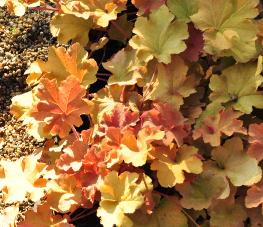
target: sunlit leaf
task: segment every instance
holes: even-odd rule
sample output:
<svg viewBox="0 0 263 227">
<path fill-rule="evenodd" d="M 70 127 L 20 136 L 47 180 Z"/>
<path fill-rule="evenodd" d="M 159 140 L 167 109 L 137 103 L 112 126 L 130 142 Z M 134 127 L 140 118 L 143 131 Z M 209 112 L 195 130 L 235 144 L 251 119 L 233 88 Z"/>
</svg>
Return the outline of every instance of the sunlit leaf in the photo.
<svg viewBox="0 0 263 227">
<path fill-rule="evenodd" d="M 139 59 L 143 60 L 147 62 L 155 57 L 160 62 L 167 64 L 171 62 L 171 55 L 181 53 L 186 49 L 186 45 L 184 41 L 188 36 L 187 25 L 183 22 L 173 21 L 174 17 L 173 14 L 171 14 L 166 6 L 161 6 L 160 8 L 152 12 L 149 16 L 149 18 L 143 17 L 139 17 L 136 22 L 133 31 L 136 35 L 132 37 L 129 43 L 133 48 L 139 51 L 138 54 Z M 165 20 L 160 20 L 160 18 L 165 18 Z"/>
<path fill-rule="evenodd" d="M 211 54 L 219 57 L 226 56 L 232 56 L 239 62 L 247 62 L 256 55 L 256 47 L 255 43 L 256 39 L 257 29 L 256 25 L 252 21 L 258 14 L 257 6 L 259 2 L 258 0 L 235 0 L 231 1 L 225 0 L 206 0 L 208 1 L 199 0 L 198 11 L 197 13 L 191 16 L 191 19 L 200 30 L 204 31 L 205 47 L 205 51 Z"/>
<path fill-rule="evenodd" d="M 144 197 L 143 193 L 147 190 L 152 190 L 151 179 L 145 175 L 143 176 L 147 185 L 145 185 L 143 181 L 137 182 L 139 178 L 139 174 L 135 173 L 128 172 L 124 172 L 119 175 L 115 170 L 110 173 L 105 177 L 103 183 L 98 187 L 101 193 L 101 197 L 100 206 L 97 211 L 97 215 L 101 218 L 101 223 L 106 227 L 112 227 L 114 224 L 118 226 L 132 226 L 132 222 L 130 218 L 126 214 L 134 213 L 137 209 L 141 207 L 144 202 Z M 118 187 L 115 186 L 118 185 Z"/>
</svg>

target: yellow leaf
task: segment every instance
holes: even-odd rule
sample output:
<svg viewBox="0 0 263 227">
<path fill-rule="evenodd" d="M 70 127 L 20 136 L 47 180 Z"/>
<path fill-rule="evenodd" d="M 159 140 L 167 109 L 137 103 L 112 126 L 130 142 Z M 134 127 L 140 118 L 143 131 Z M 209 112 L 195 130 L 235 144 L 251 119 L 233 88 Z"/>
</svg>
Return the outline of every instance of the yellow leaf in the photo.
<svg viewBox="0 0 263 227">
<path fill-rule="evenodd" d="M 54 214 L 54 212 L 47 203 L 45 203 L 42 205 L 37 206 L 37 210 L 28 210 L 25 214 L 25 219 L 21 222 L 19 223 L 19 227 L 29 227 L 33 226 L 42 227 L 72 227 L 75 225 L 69 224 L 68 225 L 68 221 L 66 215 L 64 217 L 59 214 Z"/>
<path fill-rule="evenodd" d="M 134 134 L 130 131 L 127 130 L 124 134 L 122 139 L 121 142 L 120 150 L 121 156 L 125 163 L 131 163 L 133 166 L 137 167 L 142 166 L 146 163 L 149 152 L 151 151 L 152 147 L 150 143 L 155 140 L 159 140 L 163 139 L 165 134 L 163 131 L 152 128 L 142 128 L 138 133 L 137 140 Z"/>
<path fill-rule="evenodd" d="M 38 0 L 21 1 L 17 0 L 0 0 L 0 7 L 2 7 L 6 5 L 8 11 L 13 13 L 17 16 L 23 16 L 25 14 L 27 6 L 28 7 L 36 7 L 40 5 L 40 1 Z"/>
<path fill-rule="evenodd" d="M 73 175 L 67 174 L 60 174 L 58 178 L 51 181 L 47 183 L 47 187 L 49 190 L 47 194 L 47 204 L 53 209 L 59 212 L 64 213 L 71 212 L 75 210 L 79 205 L 81 202 L 81 188 L 77 187 L 76 179 Z"/>
<path fill-rule="evenodd" d="M 89 19 L 96 23 L 99 26 L 103 27 L 107 27 L 110 21 L 113 20 L 117 19 L 117 14 L 124 10 L 127 2 L 127 0 L 117 0 L 119 1 L 111 0 L 83 0 L 73 1 L 67 0 L 63 2 L 62 1 L 61 6 L 62 12 L 69 15 L 70 14 L 75 16 L 79 18 L 82 18 L 86 20 Z"/>
<path fill-rule="evenodd" d="M 3 192 L 4 202 L 9 203 L 17 202 L 21 202 L 27 198 L 32 200 L 36 202 L 42 197 L 43 197 L 45 193 L 47 179 L 41 178 L 41 175 L 45 173 L 46 164 L 36 161 L 40 158 L 40 154 L 36 155 L 33 154 L 28 156 L 21 158 L 14 162 L 7 160 L 8 161 L 2 160 L 0 163 L 1 171 L 0 184 L 0 188 Z"/>
<path fill-rule="evenodd" d="M 144 197 L 143 193 L 147 190 L 152 190 L 153 187 L 151 183 L 151 180 L 148 176 L 144 175 L 143 176 L 147 185 L 147 189 L 142 179 L 139 183 L 139 174 L 125 171 L 119 175 L 116 171 L 112 171 L 105 177 L 103 181 L 99 186 L 99 190 L 101 193 L 101 198 L 100 205 L 97 211 L 97 216 L 101 217 L 101 223 L 105 227 L 112 227 L 113 225 L 129 227 L 133 226 L 131 219 L 127 215 L 135 212 L 139 208 L 143 205 L 144 201 Z"/>
<path fill-rule="evenodd" d="M 74 42 L 78 42 L 83 46 L 87 45 L 89 41 L 88 33 L 92 26 L 92 21 L 90 20 L 86 20 L 82 18 L 73 15 L 67 14 L 58 14 L 53 17 L 50 24 L 50 28 L 51 32 L 54 37 L 58 37 L 58 42 L 62 44 L 66 44 L 71 40 Z"/>
<path fill-rule="evenodd" d="M 197 174 L 201 173 L 203 169 L 202 166 L 202 162 L 197 156 L 198 151 L 194 146 L 189 146 L 183 145 L 185 146 L 180 147 L 178 152 L 177 152 L 174 160 L 169 157 L 169 152 L 162 152 L 162 150 L 157 151 L 155 155 L 156 158 L 151 165 L 151 170 L 157 170 L 157 177 L 160 184 L 164 187 L 172 187 L 178 184 L 183 183 L 185 179 L 184 172 Z"/>
</svg>

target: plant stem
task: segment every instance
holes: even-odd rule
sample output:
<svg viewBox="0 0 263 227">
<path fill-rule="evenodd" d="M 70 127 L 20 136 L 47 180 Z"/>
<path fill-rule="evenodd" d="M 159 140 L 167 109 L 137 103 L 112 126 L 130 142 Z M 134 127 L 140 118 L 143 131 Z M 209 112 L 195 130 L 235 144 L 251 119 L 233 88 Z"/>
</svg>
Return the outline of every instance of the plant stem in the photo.
<svg viewBox="0 0 263 227">
<path fill-rule="evenodd" d="M 126 32 L 126 31 L 121 28 L 115 21 L 111 21 L 112 25 L 127 39 L 129 39 L 129 36 Z"/>
<path fill-rule="evenodd" d="M 41 7 L 35 7 L 30 9 L 38 11 L 46 10 L 55 11 L 59 11 L 59 9 L 55 8 L 54 8 L 50 6 L 46 7 L 48 6 L 45 6 Z"/>
<path fill-rule="evenodd" d="M 72 218 L 71 221 L 72 222 L 82 219 L 96 212 L 96 209 L 91 211 L 88 213 L 86 215 L 84 211 L 84 215 L 82 212 L 82 214 L 77 216 L 77 217 Z"/>
<path fill-rule="evenodd" d="M 197 223 L 196 222 L 184 209 L 180 210 L 186 215 L 189 220 L 193 222 L 193 224 L 197 226 L 198 227 L 199 227 L 201 226 Z"/>
<path fill-rule="evenodd" d="M 102 81 L 107 82 L 108 80 L 104 78 L 97 77 L 98 80 Z"/>
<path fill-rule="evenodd" d="M 80 141 L 79 133 L 78 133 L 73 125 L 71 125 L 71 128 L 74 134 L 74 135 L 78 141 L 79 139 Z"/>
<path fill-rule="evenodd" d="M 95 75 L 102 76 L 108 76 L 108 77 L 112 75 L 109 73 L 98 73 Z"/>
</svg>

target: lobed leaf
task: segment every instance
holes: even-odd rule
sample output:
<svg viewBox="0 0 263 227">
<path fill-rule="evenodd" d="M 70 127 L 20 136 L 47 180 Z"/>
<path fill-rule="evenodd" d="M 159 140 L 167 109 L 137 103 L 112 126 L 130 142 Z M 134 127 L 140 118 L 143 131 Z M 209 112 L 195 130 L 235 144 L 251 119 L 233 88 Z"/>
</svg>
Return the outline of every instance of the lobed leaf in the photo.
<svg viewBox="0 0 263 227">
<path fill-rule="evenodd" d="M 257 28 L 252 19 L 256 17 L 258 14 L 257 6 L 259 2 L 258 0 L 236 0 L 232 1 L 224 0 L 207 0 L 209 1 L 198 0 L 198 12 L 190 17 L 191 19 L 198 28 L 204 32 L 205 46 L 205 51 L 210 54 L 220 57 L 227 56 L 233 56 L 237 62 L 247 62 L 256 55 L 256 40 Z"/>
<path fill-rule="evenodd" d="M 39 101 L 34 107 L 30 115 L 36 119 L 36 120 L 45 122 L 44 131 L 52 135 L 58 135 L 62 138 L 66 137 L 74 125 L 79 127 L 82 123 L 81 114 L 88 114 L 91 109 L 91 104 L 89 104 L 88 100 L 82 97 L 85 96 L 86 92 L 85 88 L 80 85 L 79 81 L 72 76 L 71 76 L 64 80 L 59 87 L 55 79 L 51 80 L 45 78 L 41 79 L 40 84 L 37 95 Z"/>
<path fill-rule="evenodd" d="M 133 31 L 136 34 L 130 39 L 129 43 L 134 49 L 138 50 L 138 58 L 142 61 L 148 62 L 155 57 L 158 61 L 167 64 L 171 62 L 171 55 L 180 53 L 184 51 L 186 47 L 184 40 L 188 38 L 187 25 L 183 22 L 177 21 L 173 21 L 174 17 L 169 11 L 169 9 L 164 5 L 159 8 L 151 13 L 148 19 L 145 17 L 139 17 L 136 21 Z M 165 21 L 160 20 L 160 18 L 166 18 Z"/>
<path fill-rule="evenodd" d="M 150 178 L 145 175 L 142 176 L 145 177 L 146 186 L 142 180 L 139 184 L 137 182 L 139 178 L 139 174 L 125 171 L 119 175 L 116 171 L 111 171 L 104 179 L 104 180 L 99 187 L 101 193 L 101 197 L 100 206 L 97 211 L 97 215 L 101 218 L 101 224 L 106 227 L 112 227 L 114 224 L 118 226 L 124 225 L 125 226 L 132 226 L 132 221 L 127 215 L 135 212 L 139 208 L 143 205 L 144 201 L 144 197 L 143 193 L 147 190 L 152 190 L 152 186 Z M 118 187 L 115 186 L 118 185 Z"/>
</svg>

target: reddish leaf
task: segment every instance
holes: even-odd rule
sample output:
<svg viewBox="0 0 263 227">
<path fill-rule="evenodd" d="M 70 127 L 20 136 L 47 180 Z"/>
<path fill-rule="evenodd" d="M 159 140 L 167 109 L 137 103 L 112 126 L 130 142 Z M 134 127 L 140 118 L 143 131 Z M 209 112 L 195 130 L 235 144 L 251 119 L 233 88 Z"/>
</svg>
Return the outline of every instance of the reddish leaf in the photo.
<svg viewBox="0 0 263 227">
<path fill-rule="evenodd" d="M 124 129 L 130 126 L 135 126 L 137 121 L 139 120 L 139 116 L 138 113 L 134 112 L 131 112 L 128 107 L 126 107 L 121 104 L 118 104 L 109 112 L 104 113 L 103 117 L 102 124 L 107 126 L 108 127 L 113 127 L 117 128 Z"/>
<path fill-rule="evenodd" d="M 248 131 L 249 137 L 249 141 L 251 145 L 250 145 L 248 150 L 248 154 L 255 158 L 259 161 L 263 160 L 263 123 L 259 124 L 251 124 L 249 127 L 249 133 Z"/>
<path fill-rule="evenodd" d="M 220 139 L 223 134 L 230 136 L 234 134 L 235 132 L 240 133 L 246 134 L 246 129 L 242 128 L 243 121 L 239 120 L 236 119 L 242 115 L 242 113 L 233 111 L 232 109 L 223 109 L 218 113 L 214 116 L 210 116 L 205 119 L 201 126 L 193 131 L 193 138 L 196 139 L 202 137 L 205 143 L 209 143 L 213 146 L 219 146 L 220 144 Z"/>
<path fill-rule="evenodd" d="M 81 141 L 76 141 L 69 147 L 68 147 L 65 149 L 64 150 L 65 153 L 61 155 L 59 159 L 56 161 L 56 165 L 59 169 L 64 171 L 68 173 L 72 173 L 78 171 L 82 166 L 82 160 L 87 152 L 88 146 Z"/>
<path fill-rule="evenodd" d="M 173 108 L 174 107 L 169 104 L 165 103 L 157 103 L 159 104 L 154 104 L 154 108 L 148 111 L 146 111 L 141 115 L 141 119 L 144 125 L 145 124 L 152 124 L 156 126 L 162 130 L 166 132 L 166 137 L 163 142 L 167 145 L 169 145 L 174 139 L 178 145 L 179 146 L 183 144 L 184 137 L 185 138 L 188 136 L 187 127 L 185 124 L 185 120 L 182 114 L 178 111 Z"/>
<path fill-rule="evenodd" d="M 96 175 L 103 174 L 101 175 L 105 175 L 106 172 L 107 174 L 106 165 L 106 159 L 107 153 L 109 153 L 111 149 L 111 147 L 110 146 L 106 147 L 108 146 L 100 147 L 94 146 L 90 148 L 84 157 L 83 161 L 84 171 L 84 172 Z"/>
<path fill-rule="evenodd" d="M 80 126 L 82 122 L 80 115 L 89 113 L 90 107 L 87 100 L 82 98 L 86 93 L 85 88 L 80 85 L 80 82 L 73 77 L 68 77 L 65 81 L 64 80 L 58 88 L 56 80 L 42 79 L 41 84 L 38 91 L 37 96 L 40 100 L 38 104 L 34 108 L 31 114 L 36 120 L 45 122 L 44 131 L 49 133 L 52 135 L 58 135 L 62 138 L 66 137 L 73 126 Z"/>
<path fill-rule="evenodd" d="M 138 9 L 144 13 L 149 13 L 153 10 L 158 8 L 162 5 L 166 3 L 164 2 L 167 0 L 132 0 L 132 2 Z"/>
<path fill-rule="evenodd" d="M 202 50 L 203 50 L 204 44 L 203 34 L 198 28 L 197 30 L 191 22 L 188 26 L 189 37 L 186 41 L 187 48 L 184 52 L 180 54 L 183 58 L 188 60 L 191 62 L 197 61 Z"/>
<path fill-rule="evenodd" d="M 262 205 L 262 216 L 263 214 L 263 180 L 261 180 L 261 182 L 255 185 L 253 185 L 249 190 L 248 188 L 247 195 L 245 201 L 246 207 L 250 208 L 257 207 L 261 205 Z"/>
</svg>

